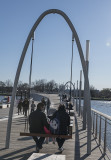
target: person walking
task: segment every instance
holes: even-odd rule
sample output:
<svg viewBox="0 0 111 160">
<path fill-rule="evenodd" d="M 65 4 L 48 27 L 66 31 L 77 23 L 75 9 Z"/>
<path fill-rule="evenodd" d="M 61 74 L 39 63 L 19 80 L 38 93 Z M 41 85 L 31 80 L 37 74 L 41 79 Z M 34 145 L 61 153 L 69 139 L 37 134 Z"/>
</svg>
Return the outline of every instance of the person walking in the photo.
<svg viewBox="0 0 111 160">
<path fill-rule="evenodd" d="M 27 118 L 27 112 L 29 108 L 29 101 L 26 97 L 23 102 L 23 115 L 24 113 Z"/>
<path fill-rule="evenodd" d="M 46 102 L 43 96 L 41 100 L 41 101 L 44 105 L 43 111 L 47 114 L 46 111 Z"/>
<path fill-rule="evenodd" d="M 48 97 L 47 99 L 47 103 L 46 101 L 47 109 L 47 116 L 48 114 L 48 113 L 51 103 Z"/>
<path fill-rule="evenodd" d="M 21 114 L 22 106 L 22 99 L 20 99 L 17 107 L 18 109 L 18 116 L 20 112 Z"/>
<path fill-rule="evenodd" d="M 36 104 L 35 106 L 34 101 L 32 101 L 31 108 L 31 112 L 35 112 L 34 111 L 36 107 Z"/>
<path fill-rule="evenodd" d="M 30 133 L 38 133 L 45 134 L 44 127 L 45 126 L 48 130 L 49 128 L 49 122 L 48 124 L 47 119 L 45 113 L 43 112 L 44 104 L 40 102 L 39 104 L 38 102 L 37 109 L 29 115 L 29 129 Z M 37 154 L 41 148 L 42 150 L 42 145 L 45 139 L 45 137 L 41 137 L 33 136 L 33 138 L 36 144 L 36 148 Z"/>
<path fill-rule="evenodd" d="M 62 135 L 67 135 L 68 133 L 68 127 L 70 124 L 70 117 L 68 113 L 66 112 L 65 107 L 63 104 L 60 104 L 58 109 L 54 114 L 52 117 L 52 119 L 57 118 L 58 118 L 59 122 L 59 134 Z M 57 144 L 58 142 L 58 147 L 59 147 L 58 149 L 61 153 L 63 150 L 63 145 L 65 141 L 65 138 L 58 138 L 60 137 L 56 138 Z"/>
</svg>

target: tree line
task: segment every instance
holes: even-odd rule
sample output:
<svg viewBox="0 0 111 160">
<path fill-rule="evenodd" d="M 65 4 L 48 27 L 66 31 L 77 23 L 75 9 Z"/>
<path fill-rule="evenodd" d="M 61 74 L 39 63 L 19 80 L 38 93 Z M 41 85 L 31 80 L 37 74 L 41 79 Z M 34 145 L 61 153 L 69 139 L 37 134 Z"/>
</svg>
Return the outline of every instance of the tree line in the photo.
<svg viewBox="0 0 111 160">
<path fill-rule="evenodd" d="M 34 90 L 38 92 L 58 92 L 59 88 L 63 85 L 58 85 L 54 80 L 48 81 L 44 79 L 40 79 L 42 80 L 37 80 L 33 82 L 32 82 L 31 86 L 31 90 Z M 11 80 L 8 80 L 5 82 L 0 81 L 0 93 L 2 94 L 7 93 L 11 93 L 13 88 L 13 84 Z M 28 83 L 24 83 L 21 81 L 18 82 L 17 90 L 18 94 L 22 91 L 23 92 L 27 91 L 28 92 L 30 88 L 29 84 Z"/>
<path fill-rule="evenodd" d="M 54 93 L 58 93 L 60 91 L 64 90 L 64 85 L 65 84 L 59 84 L 54 81 L 55 80 L 48 81 L 44 79 L 39 79 L 41 80 L 36 80 L 33 82 L 32 82 L 31 86 L 31 90 L 35 90 L 37 92 Z M 111 97 L 111 88 L 104 88 L 101 90 L 97 90 L 92 84 L 90 87 L 91 98 L 93 99 L 94 97 L 94 99 L 98 98 L 105 99 L 109 99 L 110 101 Z M 12 93 L 13 85 L 12 81 L 10 80 L 6 80 L 5 82 L 1 81 L 0 82 L 0 94 L 10 94 Z M 18 84 L 17 89 L 17 93 L 20 94 L 21 94 L 21 90 L 23 92 L 27 91 L 28 93 L 30 89 L 30 87 L 28 83 L 24 83 L 21 81 L 19 81 Z M 82 89 L 82 97 L 84 96 L 84 92 Z M 68 89 L 65 88 L 67 91 L 67 93 L 70 89 L 66 88 Z"/>
</svg>

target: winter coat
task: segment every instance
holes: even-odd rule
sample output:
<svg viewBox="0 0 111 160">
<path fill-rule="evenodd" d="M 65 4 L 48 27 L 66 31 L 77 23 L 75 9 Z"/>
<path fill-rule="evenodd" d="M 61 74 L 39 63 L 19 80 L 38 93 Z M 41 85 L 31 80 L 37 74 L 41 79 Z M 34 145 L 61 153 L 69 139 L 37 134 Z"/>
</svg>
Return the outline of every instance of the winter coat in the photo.
<svg viewBox="0 0 111 160">
<path fill-rule="evenodd" d="M 23 108 L 27 110 L 28 108 L 29 110 L 29 103 L 28 99 L 25 99 L 23 102 Z"/>
<path fill-rule="evenodd" d="M 22 107 L 22 102 L 21 101 L 19 102 L 17 107 L 19 108 L 17 109 L 21 109 Z"/>
<path fill-rule="evenodd" d="M 60 123 L 59 130 L 59 134 L 62 135 L 67 135 L 68 133 L 68 127 L 70 124 L 70 118 L 69 114 L 64 110 L 66 109 L 62 110 L 59 110 L 55 112 L 51 119 L 58 117 L 56 118 L 58 118 Z"/>
<path fill-rule="evenodd" d="M 49 125 L 47 121 L 47 119 L 45 113 L 44 113 L 39 109 L 36 110 L 29 115 L 29 123 L 30 129 L 29 127 L 30 132 L 35 133 L 45 133 L 44 130 L 44 126 L 48 129 L 49 129 Z"/>
</svg>

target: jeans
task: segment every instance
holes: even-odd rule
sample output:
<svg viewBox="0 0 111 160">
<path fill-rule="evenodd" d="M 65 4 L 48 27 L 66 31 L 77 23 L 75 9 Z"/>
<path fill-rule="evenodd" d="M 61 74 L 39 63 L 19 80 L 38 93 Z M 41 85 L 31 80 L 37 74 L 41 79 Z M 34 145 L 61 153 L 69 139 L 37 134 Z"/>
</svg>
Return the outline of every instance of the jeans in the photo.
<svg viewBox="0 0 111 160">
<path fill-rule="evenodd" d="M 36 142 L 36 146 L 41 149 L 42 147 L 42 145 L 45 139 L 45 137 L 41 137 L 39 138 L 35 136 L 33 136 L 34 141 Z"/>
<path fill-rule="evenodd" d="M 58 144 L 58 145 L 60 149 L 63 145 L 65 141 L 65 139 L 63 138 L 56 138 L 56 140 Z"/>
</svg>

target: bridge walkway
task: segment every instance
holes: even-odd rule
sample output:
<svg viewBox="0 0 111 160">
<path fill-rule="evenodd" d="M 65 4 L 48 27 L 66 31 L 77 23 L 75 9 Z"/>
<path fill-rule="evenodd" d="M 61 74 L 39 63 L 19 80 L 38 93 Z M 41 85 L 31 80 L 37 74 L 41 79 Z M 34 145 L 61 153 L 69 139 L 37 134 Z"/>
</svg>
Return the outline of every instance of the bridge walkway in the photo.
<svg viewBox="0 0 111 160">
<path fill-rule="evenodd" d="M 26 160 L 34 153 L 36 153 L 35 148 L 35 144 L 31 137 L 20 137 L 19 133 L 24 131 L 24 117 L 19 117 L 18 115 L 18 118 L 13 118 L 12 129 L 11 136 L 10 147 L 9 149 L 5 149 L 5 140 L 6 132 L 7 120 L 1 121 L 0 122 L 0 160 Z M 99 146 L 97 141 L 93 136 L 92 134 L 92 138 L 91 155 L 87 155 L 87 132 L 86 130 L 82 130 L 82 120 L 75 112 L 74 117 L 74 121 L 73 138 L 68 140 L 64 143 L 64 150 L 61 154 L 61 155 L 65 155 L 67 160 L 84 160 L 82 159 L 91 160 L 110 160 L 111 158 L 111 154 L 105 155 L 102 154 L 103 149 Z M 52 141 L 52 139 L 51 138 L 48 144 L 44 143 L 43 145 L 43 149 L 39 151 L 41 152 L 39 153 L 55 154 L 59 155 L 57 143 L 53 144 Z M 50 95 L 50 98 L 53 103 L 53 107 L 57 107 L 59 103 L 59 97 L 56 95 Z"/>
</svg>

